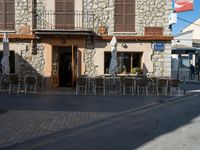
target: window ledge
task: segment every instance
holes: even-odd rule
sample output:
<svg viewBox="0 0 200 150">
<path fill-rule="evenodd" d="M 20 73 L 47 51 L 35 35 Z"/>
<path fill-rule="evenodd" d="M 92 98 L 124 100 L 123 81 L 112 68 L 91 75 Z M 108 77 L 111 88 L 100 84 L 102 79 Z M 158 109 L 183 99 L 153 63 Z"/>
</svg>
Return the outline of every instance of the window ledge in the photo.
<svg viewBox="0 0 200 150">
<path fill-rule="evenodd" d="M 137 35 L 137 32 L 113 32 L 113 34 L 133 34 Z"/>
<path fill-rule="evenodd" d="M 0 30 L 0 33 L 16 33 L 16 30 Z"/>
</svg>

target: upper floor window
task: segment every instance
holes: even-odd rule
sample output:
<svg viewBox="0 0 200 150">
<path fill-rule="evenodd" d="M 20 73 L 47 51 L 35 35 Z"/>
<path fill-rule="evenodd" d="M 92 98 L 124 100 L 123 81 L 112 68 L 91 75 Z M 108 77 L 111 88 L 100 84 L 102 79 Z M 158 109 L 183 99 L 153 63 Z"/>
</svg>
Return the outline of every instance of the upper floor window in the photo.
<svg viewBox="0 0 200 150">
<path fill-rule="evenodd" d="M 15 26 L 15 0 L 0 0 L 0 30 L 14 30 Z"/>
<path fill-rule="evenodd" d="M 115 0 L 115 17 L 114 15 L 115 23 L 115 32 L 134 32 L 135 30 L 135 0 Z"/>
<path fill-rule="evenodd" d="M 56 18 L 55 22 L 56 24 L 56 28 L 61 29 L 73 29 L 74 27 L 74 21 L 75 23 L 74 16 L 74 0 L 55 0 L 55 10 Z"/>
</svg>

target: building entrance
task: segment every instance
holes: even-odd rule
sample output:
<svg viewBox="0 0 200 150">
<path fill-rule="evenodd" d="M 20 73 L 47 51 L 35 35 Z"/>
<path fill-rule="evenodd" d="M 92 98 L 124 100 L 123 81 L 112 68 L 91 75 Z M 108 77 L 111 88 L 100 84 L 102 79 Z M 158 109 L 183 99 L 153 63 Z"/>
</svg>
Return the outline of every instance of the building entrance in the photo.
<svg viewBox="0 0 200 150">
<path fill-rule="evenodd" d="M 65 47 L 54 47 L 53 56 L 53 86 L 56 87 L 73 87 L 75 84 L 76 79 L 77 75 L 77 48 L 73 46 L 67 46 Z"/>
</svg>

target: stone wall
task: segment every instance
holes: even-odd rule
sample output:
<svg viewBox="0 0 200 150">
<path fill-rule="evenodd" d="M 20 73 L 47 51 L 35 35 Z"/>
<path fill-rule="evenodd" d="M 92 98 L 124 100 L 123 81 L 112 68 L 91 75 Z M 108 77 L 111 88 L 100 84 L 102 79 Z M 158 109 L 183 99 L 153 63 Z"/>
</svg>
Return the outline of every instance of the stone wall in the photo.
<svg viewBox="0 0 200 150">
<path fill-rule="evenodd" d="M 34 47 L 31 40 L 19 40 L 15 39 L 17 40 L 12 41 L 11 46 L 14 45 L 18 48 L 16 49 L 12 49 L 17 53 L 19 54 L 18 62 L 19 64 L 19 73 L 24 76 L 25 75 L 30 74 L 34 75 L 35 74 L 43 74 L 44 64 L 45 63 L 44 56 L 44 50 L 43 46 L 39 43 L 36 43 L 36 47 L 35 45 Z M 15 3 L 15 20 L 16 24 L 15 28 L 16 30 L 16 34 L 32 34 L 32 19 L 33 15 L 32 11 L 33 7 L 33 0 L 16 0 Z M 45 4 L 45 0 L 37 0 L 35 5 L 37 6 L 38 10 L 44 9 Z M 33 49 L 35 49 L 37 53 L 33 54 L 32 55 Z M 24 47 L 26 47 L 26 50 L 24 50 Z"/>
<path fill-rule="evenodd" d="M 32 25 L 32 0 L 16 0 L 15 3 L 15 21 L 16 25 L 15 28 L 17 33 L 20 34 L 29 34 L 31 33 Z"/>
<path fill-rule="evenodd" d="M 171 77 L 171 43 L 165 43 L 165 50 L 162 52 L 158 52 L 154 51 L 152 55 L 153 71 L 154 69 L 153 75 L 156 76 L 160 76 Z"/>
<path fill-rule="evenodd" d="M 140 36 L 144 35 L 144 27 L 163 27 L 164 29 L 164 35 L 170 35 L 171 31 L 169 30 L 168 19 L 170 12 L 172 12 L 172 2 L 170 2 L 166 3 L 167 0 L 156 0 L 152 1 L 148 0 L 136 0 L 136 10 L 135 23 L 136 31 L 132 33 L 114 33 L 117 35 L 124 35 L 131 36 L 135 35 Z M 114 31 L 114 0 L 83 0 L 84 4 L 83 6 L 85 11 L 86 10 L 90 11 L 92 10 L 94 12 L 95 16 L 94 25 L 96 33 L 99 30 L 97 29 L 100 25 L 104 25 L 106 26 L 108 31 L 108 35 L 112 35 Z"/>
</svg>

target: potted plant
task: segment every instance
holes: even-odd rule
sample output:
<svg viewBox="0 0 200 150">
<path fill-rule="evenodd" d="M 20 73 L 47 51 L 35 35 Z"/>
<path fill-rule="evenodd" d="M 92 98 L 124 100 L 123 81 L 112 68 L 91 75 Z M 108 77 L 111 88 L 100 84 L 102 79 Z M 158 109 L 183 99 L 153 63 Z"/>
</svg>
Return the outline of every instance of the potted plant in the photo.
<svg viewBox="0 0 200 150">
<path fill-rule="evenodd" d="M 142 69 L 137 67 L 135 67 L 131 69 L 131 74 L 137 74 L 135 75 L 140 74 L 142 73 Z"/>
</svg>

